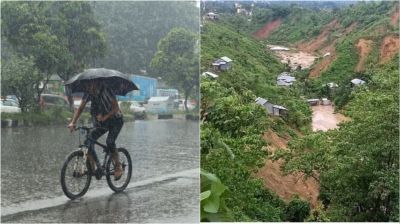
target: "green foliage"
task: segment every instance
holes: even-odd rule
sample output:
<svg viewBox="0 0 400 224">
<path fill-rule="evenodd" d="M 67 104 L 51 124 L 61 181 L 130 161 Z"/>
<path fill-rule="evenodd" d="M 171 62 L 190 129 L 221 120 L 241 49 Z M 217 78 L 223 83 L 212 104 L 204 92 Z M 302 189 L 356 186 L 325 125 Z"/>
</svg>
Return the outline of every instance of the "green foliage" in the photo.
<svg viewBox="0 0 400 224">
<path fill-rule="evenodd" d="M 198 81 L 199 77 L 198 70 L 198 53 L 197 44 L 198 38 L 194 32 L 181 28 L 174 28 L 169 32 L 167 36 L 160 40 L 158 46 L 158 50 L 153 59 L 151 65 L 152 69 L 158 73 L 168 84 L 184 91 L 185 98 L 186 103 L 194 87 L 198 87 L 199 85 Z M 186 111 L 188 111 L 187 107 L 185 104 Z"/>
<path fill-rule="evenodd" d="M 7 2 L 2 5 L 2 37 L 6 37 L 17 53 L 27 57 L 33 57 L 36 66 L 45 76 L 45 81 L 48 80 L 49 76 L 55 73 L 59 74 L 64 80 L 84 68 L 88 61 L 103 55 L 105 50 L 105 40 L 104 36 L 101 32 L 99 24 L 94 20 L 94 16 L 89 3 L 85 2 Z M 37 94 L 41 94 L 40 89 Z"/>
<path fill-rule="evenodd" d="M 122 102 L 121 103 L 121 111 L 125 114 L 129 113 L 130 112 L 130 108 L 131 104 L 132 103 L 124 101 Z"/>
<path fill-rule="evenodd" d="M 302 200 L 298 197 L 296 197 L 292 199 L 287 206 L 285 212 L 286 220 L 292 222 L 302 222 L 309 216 L 311 208 L 310 207 L 310 203 L 306 201 Z"/>
<path fill-rule="evenodd" d="M 222 72 L 217 81 L 229 91 L 231 91 L 225 94 L 230 94 L 230 92 L 235 91 L 243 95 L 247 95 L 246 102 L 254 102 L 256 97 L 263 97 L 274 103 L 288 108 L 289 112 L 288 121 L 293 127 L 298 128 L 308 126 L 310 122 L 311 112 L 305 101 L 299 99 L 301 93 L 297 88 L 291 89 L 276 87 L 276 77 L 282 72 L 284 68 L 270 52 L 266 51 L 264 46 L 258 42 L 233 31 L 226 26 L 216 23 L 209 22 L 204 25 L 201 38 L 202 39 L 201 70 L 205 71 L 210 69 L 212 61 L 222 56 L 227 56 L 233 60 L 233 67 L 228 71 Z"/>
<path fill-rule="evenodd" d="M 286 8 L 290 13 L 284 17 L 284 21 L 278 29 L 269 36 L 268 41 L 277 44 L 283 44 L 294 43 L 302 40 L 306 40 L 314 37 L 318 35 L 322 27 L 332 21 L 335 17 L 331 12 L 327 11 L 318 11 L 297 6 L 293 5 L 294 6 L 287 6 Z"/>
<path fill-rule="evenodd" d="M 31 112 L 15 113 L 2 113 L 2 119 L 8 119 L 21 121 L 26 125 L 42 126 L 58 124 L 61 125 L 61 124 L 65 125 L 72 117 L 73 116 L 72 112 L 68 111 L 63 108 L 59 107 L 53 107 L 44 111 L 40 112 L 39 111 L 35 112 L 29 111 Z"/>
<path fill-rule="evenodd" d="M 326 212 L 323 207 L 323 205 L 319 204 L 315 207 L 317 208 L 312 209 L 310 213 L 310 216 L 305 219 L 306 222 L 330 222 L 330 220 L 327 216 Z"/>
<path fill-rule="evenodd" d="M 398 178 L 399 170 L 399 144 L 398 140 L 399 132 L 399 91 L 398 87 L 399 83 L 397 57 L 391 63 L 374 69 L 368 88 L 360 88 L 352 94 L 353 99 L 349 102 L 346 112 L 353 119 L 341 125 L 340 129 L 327 132 L 307 135 L 303 138 L 292 141 L 289 146 L 290 150 L 280 152 L 279 157 L 286 158 L 285 171 L 290 172 L 300 171 L 320 181 L 321 187 L 321 197 L 328 208 L 327 213 L 330 220 L 335 221 L 399 221 L 399 209 L 398 205 L 399 195 L 399 182 Z"/>
<path fill-rule="evenodd" d="M 200 197 L 201 209 L 201 221 L 203 222 L 208 221 L 206 222 L 219 221 L 232 221 L 231 214 L 229 210 L 225 205 L 224 197 L 227 193 L 224 193 L 227 189 L 215 175 L 207 172 L 201 169 L 201 193 Z"/>
<path fill-rule="evenodd" d="M 170 32 L 170 30 L 176 27 L 182 27 L 193 32 L 198 32 L 199 25 L 198 8 L 191 2 L 171 2 L 155 1 L 151 2 L 147 1 L 115 1 L 117 2 L 108 1 L 104 2 L 98 1 L 92 3 L 94 13 L 96 18 L 102 26 L 107 38 L 107 51 L 104 58 L 100 58 L 93 62 L 91 66 L 112 68 L 128 74 L 137 73 L 142 69 L 149 71 L 151 61 L 157 49 L 157 43 Z M 156 77 L 159 74 L 150 74 Z"/>
<path fill-rule="evenodd" d="M 35 86 L 38 86 L 42 78 L 34 64 L 33 59 L 29 58 L 13 56 L 12 58 L 3 62 L 2 70 L 1 95 L 5 95 L 12 94 L 16 95 L 22 112 L 33 111 L 38 110 L 38 105 L 35 99 Z"/>
</svg>

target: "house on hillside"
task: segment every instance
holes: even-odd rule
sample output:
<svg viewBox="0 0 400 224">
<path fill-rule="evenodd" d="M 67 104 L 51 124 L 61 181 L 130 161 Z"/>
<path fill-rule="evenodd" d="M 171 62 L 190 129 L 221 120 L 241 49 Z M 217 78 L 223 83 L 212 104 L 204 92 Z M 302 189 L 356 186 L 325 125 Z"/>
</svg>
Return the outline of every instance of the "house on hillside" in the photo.
<svg viewBox="0 0 400 224">
<path fill-rule="evenodd" d="M 212 65 L 215 71 L 225 71 L 230 69 L 232 65 L 232 59 L 229 58 L 225 56 L 222 57 L 216 60 L 212 63 Z"/>
<path fill-rule="evenodd" d="M 289 73 L 288 72 L 284 72 L 280 74 L 277 78 L 277 85 L 280 86 L 289 86 L 293 85 L 293 84 L 296 80 L 296 78 Z"/>
<path fill-rule="evenodd" d="M 318 99 L 308 99 L 307 102 L 310 106 L 317 106 L 319 104 L 320 100 Z"/>
<path fill-rule="evenodd" d="M 269 102 L 265 99 L 260 97 L 257 97 L 255 101 L 256 103 L 262 106 L 267 110 L 268 114 L 272 114 L 276 116 L 286 116 L 288 111 L 285 107 L 278 105 L 273 104 Z"/>
<path fill-rule="evenodd" d="M 208 12 L 205 16 L 205 19 L 212 20 L 218 20 L 219 19 L 219 15 L 216 13 L 212 12 Z"/>
</svg>

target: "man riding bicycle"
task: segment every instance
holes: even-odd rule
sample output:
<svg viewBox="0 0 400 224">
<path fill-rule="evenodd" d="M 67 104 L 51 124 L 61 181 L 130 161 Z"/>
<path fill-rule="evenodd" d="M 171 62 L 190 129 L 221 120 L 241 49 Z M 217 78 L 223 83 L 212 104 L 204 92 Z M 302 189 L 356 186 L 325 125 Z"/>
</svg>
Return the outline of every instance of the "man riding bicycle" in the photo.
<svg viewBox="0 0 400 224">
<path fill-rule="evenodd" d="M 76 123 L 85 107 L 87 102 L 91 101 L 91 106 L 90 113 L 92 117 L 94 128 L 89 134 L 90 139 L 96 140 L 108 131 L 106 143 L 109 149 L 112 153 L 112 158 L 115 165 L 115 171 L 114 176 L 116 181 L 122 177 L 122 168 L 119 160 L 119 156 L 117 151 L 115 142 L 123 125 L 123 117 L 115 95 L 112 90 L 106 87 L 100 82 L 96 80 L 91 80 L 85 85 L 86 92 L 85 92 L 79 107 L 75 112 L 72 120 L 68 126 L 71 132 L 75 130 L 76 126 Z M 89 153 L 88 158 L 92 167 L 92 170 L 96 170 L 96 165 L 95 161 Z M 89 147 L 90 151 L 94 150 L 94 144 L 90 142 Z"/>
</svg>

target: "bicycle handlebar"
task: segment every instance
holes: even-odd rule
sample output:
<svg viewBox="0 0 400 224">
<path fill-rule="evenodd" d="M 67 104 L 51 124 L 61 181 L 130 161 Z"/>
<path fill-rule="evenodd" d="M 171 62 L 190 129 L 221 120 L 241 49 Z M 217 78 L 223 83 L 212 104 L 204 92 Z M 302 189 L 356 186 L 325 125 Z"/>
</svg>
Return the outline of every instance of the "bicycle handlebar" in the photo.
<svg viewBox="0 0 400 224">
<path fill-rule="evenodd" d="M 94 127 L 80 126 L 77 127 L 73 130 L 76 131 L 81 129 L 87 131 L 91 131 L 89 130 L 94 129 Z"/>
</svg>

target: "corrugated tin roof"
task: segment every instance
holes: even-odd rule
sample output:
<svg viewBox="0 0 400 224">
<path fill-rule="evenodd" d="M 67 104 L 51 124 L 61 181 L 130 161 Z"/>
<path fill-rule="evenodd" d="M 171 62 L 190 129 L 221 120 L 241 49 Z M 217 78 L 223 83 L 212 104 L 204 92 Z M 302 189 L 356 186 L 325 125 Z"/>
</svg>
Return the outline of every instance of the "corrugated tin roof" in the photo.
<svg viewBox="0 0 400 224">
<path fill-rule="evenodd" d="M 232 61 L 233 60 L 225 56 L 224 56 L 219 59 L 221 59 L 226 62 L 228 62 L 228 63 Z"/>
<path fill-rule="evenodd" d="M 227 62 L 221 59 L 218 59 L 211 64 L 215 66 L 222 65 L 223 65 L 227 63 Z"/>
<path fill-rule="evenodd" d="M 287 110 L 285 107 L 277 105 L 275 105 L 272 107 L 280 109 Z"/>
<path fill-rule="evenodd" d="M 260 97 L 257 97 L 255 101 L 257 104 L 263 105 L 267 102 L 269 101 L 265 99 Z"/>
</svg>

